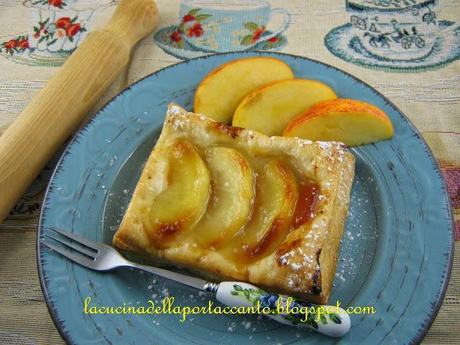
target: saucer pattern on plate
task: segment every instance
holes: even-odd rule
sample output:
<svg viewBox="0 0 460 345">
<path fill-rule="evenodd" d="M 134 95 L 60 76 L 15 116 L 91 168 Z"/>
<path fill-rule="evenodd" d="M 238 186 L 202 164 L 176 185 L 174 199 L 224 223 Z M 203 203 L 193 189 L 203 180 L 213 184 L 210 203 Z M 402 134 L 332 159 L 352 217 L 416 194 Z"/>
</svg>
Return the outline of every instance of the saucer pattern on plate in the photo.
<svg viewBox="0 0 460 345">
<path fill-rule="evenodd" d="M 424 56 L 410 60 L 400 60 L 382 57 L 374 54 L 367 49 L 365 47 L 359 38 L 353 34 L 352 24 L 348 23 L 347 24 L 334 28 L 325 36 L 324 43 L 330 52 L 341 59 L 355 64 L 364 67 L 392 72 L 418 72 L 436 69 L 444 66 L 460 58 L 460 29 L 448 31 L 438 37 L 432 49 Z M 439 21 L 439 28 L 444 29 L 456 24 L 451 21 Z"/>
<path fill-rule="evenodd" d="M 182 60 L 208 55 L 213 53 L 200 50 L 186 42 L 183 38 L 184 33 L 181 29 L 180 25 L 169 25 L 171 26 L 164 27 L 158 30 L 153 37 L 155 43 L 166 53 Z M 266 41 L 262 41 L 247 49 L 247 51 L 276 51 L 282 49 L 287 43 L 287 38 L 283 35 L 278 35 Z M 255 28 L 254 33 L 254 39 L 257 40 L 265 35 L 270 35 L 272 31 L 266 30 L 260 33 Z"/>
</svg>

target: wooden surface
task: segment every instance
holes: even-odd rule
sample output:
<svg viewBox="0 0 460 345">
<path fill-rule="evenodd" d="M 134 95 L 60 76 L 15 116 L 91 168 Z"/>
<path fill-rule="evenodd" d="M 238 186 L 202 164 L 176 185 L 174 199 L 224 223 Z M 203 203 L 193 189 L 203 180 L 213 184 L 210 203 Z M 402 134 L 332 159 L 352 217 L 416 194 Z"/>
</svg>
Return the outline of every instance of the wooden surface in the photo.
<svg viewBox="0 0 460 345">
<path fill-rule="evenodd" d="M 55 327 L 48 313 L 40 287 L 38 277 L 36 263 L 36 228 L 37 216 L 26 220 L 18 220 L 8 219 L 0 227 L 0 344 L 22 345 L 35 344 L 51 345 L 64 343 Z M 456 254 L 452 275 L 446 297 L 434 324 L 423 342 L 425 345 L 460 344 L 460 332 L 459 328 L 460 310 L 460 256 Z M 460 243 L 456 243 L 456 252 L 460 251 Z"/>
</svg>

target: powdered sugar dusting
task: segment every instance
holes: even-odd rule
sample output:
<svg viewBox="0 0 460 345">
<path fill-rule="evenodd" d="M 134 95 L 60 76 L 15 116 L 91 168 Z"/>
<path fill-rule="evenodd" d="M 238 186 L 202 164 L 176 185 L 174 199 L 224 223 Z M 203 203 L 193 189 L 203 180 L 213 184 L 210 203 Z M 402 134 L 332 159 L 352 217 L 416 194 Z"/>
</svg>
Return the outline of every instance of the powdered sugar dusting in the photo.
<svg viewBox="0 0 460 345">
<path fill-rule="evenodd" d="M 335 276 L 333 294 L 332 299 L 340 298 L 344 303 L 349 303 L 345 297 L 354 296 L 357 290 L 362 287 L 369 271 L 372 267 L 377 247 L 378 237 L 378 230 L 380 227 L 380 211 L 384 209 L 379 205 L 379 192 L 376 182 L 365 166 L 361 165 L 358 161 L 350 204 L 348 217 L 341 243 L 341 249 Z"/>
</svg>

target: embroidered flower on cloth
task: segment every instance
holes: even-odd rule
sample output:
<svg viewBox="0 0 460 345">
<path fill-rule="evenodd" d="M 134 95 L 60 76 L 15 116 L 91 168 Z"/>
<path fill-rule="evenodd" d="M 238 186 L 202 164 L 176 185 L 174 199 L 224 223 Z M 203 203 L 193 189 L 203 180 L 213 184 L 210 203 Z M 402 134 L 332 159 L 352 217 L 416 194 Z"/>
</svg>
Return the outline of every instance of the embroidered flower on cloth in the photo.
<svg viewBox="0 0 460 345">
<path fill-rule="evenodd" d="M 48 18 L 43 22 L 39 22 L 39 25 L 34 27 L 34 38 L 39 39 L 39 44 L 43 41 L 47 41 L 48 46 L 53 44 L 59 39 L 66 37 L 70 42 L 73 42 L 73 37 L 80 32 L 87 31 L 78 21 L 78 15 L 73 18 L 67 17 L 61 17 L 57 19 L 54 23 L 49 21 L 50 18 Z"/>
<path fill-rule="evenodd" d="M 61 8 L 59 9 L 61 9 L 68 5 L 67 4 L 65 0 L 34 0 L 36 1 L 32 1 L 32 5 L 47 5 L 51 7 Z"/>
<path fill-rule="evenodd" d="M 12 55 L 15 53 L 19 53 L 24 51 L 29 48 L 29 44 L 28 37 L 23 35 L 21 35 L 9 40 L 2 43 L 0 43 L 0 52 L 4 51 L 9 54 Z"/>
<path fill-rule="evenodd" d="M 198 13 L 202 10 L 198 8 L 197 9 L 193 9 L 183 16 L 182 20 L 178 28 L 169 35 L 170 43 L 174 46 L 179 48 L 183 48 L 184 44 L 182 36 L 184 34 L 188 37 L 200 37 L 204 34 L 204 30 L 201 22 L 207 19 L 212 16 L 208 14 Z"/>
<path fill-rule="evenodd" d="M 204 34 L 204 30 L 202 24 L 203 21 L 211 17 L 211 14 L 198 13 L 202 10 L 199 8 L 190 10 L 186 15 L 184 15 L 178 29 L 179 33 L 185 33 L 189 37 L 200 37 Z"/>
<path fill-rule="evenodd" d="M 265 31 L 265 26 L 260 26 L 256 23 L 252 22 L 248 22 L 244 24 L 245 28 L 251 32 L 249 35 L 244 36 L 241 40 L 241 44 L 244 45 L 251 45 L 257 42 Z"/>
<path fill-rule="evenodd" d="M 38 44 L 45 42 L 47 46 L 51 46 L 59 40 L 66 39 L 72 42 L 77 34 L 87 30 L 78 20 L 78 15 L 72 18 L 64 16 L 59 18 L 52 23 L 49 18 L 43 21 L 39 21 L 38 24 L 33 27 L 33 34 L 30 35 L 32 42 L 36 40 Z M 24 52 L 28 49 L 33 51 L 35 46 L 30 44 L 28 35 L 21 35 L 12 39 L 0 43 L 0 52 L 6 51 L 5 52 L 11 55 Z"/>
</svg>

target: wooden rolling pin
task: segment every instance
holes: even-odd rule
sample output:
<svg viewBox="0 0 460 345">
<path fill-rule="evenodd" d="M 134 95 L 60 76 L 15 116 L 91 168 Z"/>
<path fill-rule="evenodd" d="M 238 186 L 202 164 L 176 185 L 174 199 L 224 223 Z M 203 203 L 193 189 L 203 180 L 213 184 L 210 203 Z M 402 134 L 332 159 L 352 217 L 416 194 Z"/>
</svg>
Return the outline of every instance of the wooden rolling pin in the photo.
<svg viewBox="0 0 460 345">
<path fill-rule="evenodd" d="M 0 223 L 4 220 L 13 206 L 37 176 L 44 166 L 78 125 L 129 61 L 131 49 L 141 39 L 154 30 L 158 20 L 158 13 L 154 0 L 122 0 L 109 22 L 104 28 L 91 32 L 46 85 L 32 100 L 25 109 L 0 138 Z"/>
</svg>

